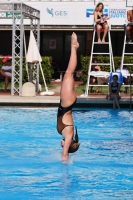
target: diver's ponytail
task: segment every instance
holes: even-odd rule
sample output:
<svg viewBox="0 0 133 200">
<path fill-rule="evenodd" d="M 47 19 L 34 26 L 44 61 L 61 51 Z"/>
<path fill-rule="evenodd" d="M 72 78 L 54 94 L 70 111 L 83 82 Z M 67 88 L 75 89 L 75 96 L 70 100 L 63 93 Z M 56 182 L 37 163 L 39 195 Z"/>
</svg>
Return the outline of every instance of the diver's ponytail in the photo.
<svg viewBox="0 0 133 200">
<path fill-rule="evenodd" d="M 77 127 L 75 127 L 76 131 L 75 136 L 75 142 L 78 143 L 79 139 L 78 134 Z"/>
</svg>

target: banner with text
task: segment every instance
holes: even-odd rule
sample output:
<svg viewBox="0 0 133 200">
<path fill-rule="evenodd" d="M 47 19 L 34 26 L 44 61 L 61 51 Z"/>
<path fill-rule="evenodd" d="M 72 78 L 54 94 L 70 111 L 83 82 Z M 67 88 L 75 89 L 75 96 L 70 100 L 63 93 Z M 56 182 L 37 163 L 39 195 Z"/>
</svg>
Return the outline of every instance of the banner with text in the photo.
<svg viewBox="0 0 133 200">
<path fill-rule="evenodd" d="M 83 2 L 26 2 L 28 5 L 39 10 L 40 10 L 40 24 L 43 25 L 92 25 L 94 22 L 94 5 L 93 3 Z M 113 2 L 110 7 L 105 7 L 104 11 L 104 15 L 108 15 L 111 16 L 110 23 L 113 25 L 121 25 L 125 24 L 126 18 L 126 13 L 127 11 L 125 6 L 123 5 L 122 7 L 122 3 L 118 3 L 116 4 Z M 7 19 L 0 19 L 0 24 L 11 24 L 12 22 L 13 21 L 8 19 L 9 14 L 5 12 L 5 15 Z M 23 24 L 29 24 L 29 20 L 25 19 Z"/>
</svg>

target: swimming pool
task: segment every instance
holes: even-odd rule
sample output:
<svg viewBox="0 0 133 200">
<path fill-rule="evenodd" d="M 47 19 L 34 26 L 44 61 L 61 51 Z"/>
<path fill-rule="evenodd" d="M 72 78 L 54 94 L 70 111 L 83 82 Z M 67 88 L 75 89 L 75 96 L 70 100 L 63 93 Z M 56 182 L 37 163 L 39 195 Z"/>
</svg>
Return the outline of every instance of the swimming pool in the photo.
<svg viewBox="0 0 133 200">
<path fill-rule="evenodd" d="M 61 159 L 60 135 L 56 132 L 56 117 L 57 109 L 47 109 L 6 108 L 1 108 L 0 111 L 1 120 L 0 139 L 0 199 L 4 200 L 5 199 L 15 200 L 20 199 L 34 200 L 47 199 L 69 200 L 73 199 L 80 200 L 106 200 L 119 199 L 117 200 L 133 199 L 133 115 L 127 110 L 97 109 L 74 109 L 73 115 L 74 117 L 75 125 L 77 125 L 81 145 L 79 151 L 71 155 L 67 164 L 62 164 Z"/>
</svg>

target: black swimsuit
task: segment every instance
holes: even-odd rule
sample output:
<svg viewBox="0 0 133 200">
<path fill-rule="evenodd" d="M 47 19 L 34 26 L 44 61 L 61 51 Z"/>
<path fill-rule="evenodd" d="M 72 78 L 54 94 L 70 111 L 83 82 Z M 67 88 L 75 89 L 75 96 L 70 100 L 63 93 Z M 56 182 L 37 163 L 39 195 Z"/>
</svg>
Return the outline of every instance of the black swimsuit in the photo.
<svg viewBox="0 0 133 200">
<path fill-rule="evenodd" d="M 126 25 L 129 26 L 132 28 L 133 28 L 133 22 L 130 22 Z"/>
<path fill-rule="evenodd" d="M 106 21 L 102 23 L 101 22 L 97 22 L 96 25 L 98 24 L 98 25 L 102 26 L 102 29 L 106 23 Z M 97 15 L 97 19 L 101 19 L 101 16 L 99 15 Z"/>
<path fill-rule="evenodd" d="M 61 102 L 60 100 L 60 102 L 57 115 L 57 130 L 59 134 L 62 134 L 62 131 L 65 127 L 70 126 L 75 126 L 73 125 L 67 125 L 62 122 L 62 119 L 65 114 L 66 112 L 67 114 L 67 112 L 72 110 L 72 108 L 76 102 L 77 98 L 76 98 L 75 102 L 73 104 L 68 107 L 62 107 Z"/>
<path fill-rule="evenodd" d="M 117 83 L 114 87 L 113 83 L 111 83 L 111 89 L 112 93 L 116 93 L 118 89 L 118 81 Z"/>
</svg>

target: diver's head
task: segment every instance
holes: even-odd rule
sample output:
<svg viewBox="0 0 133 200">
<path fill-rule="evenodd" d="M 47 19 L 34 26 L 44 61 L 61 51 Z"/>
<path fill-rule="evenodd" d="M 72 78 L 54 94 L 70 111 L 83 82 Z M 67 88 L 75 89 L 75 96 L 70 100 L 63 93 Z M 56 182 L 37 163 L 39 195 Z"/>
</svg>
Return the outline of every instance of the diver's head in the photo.
<svg viewBox="0 0 133 200">
<path fill-rule="evenodd" d="M 77 151 L 80 145 L 78 136 L 77 127 L 76 129 L 76 133 L 74 139 L 73 138 L 70 146 L 68 150 L 68 153 L 73 153 Z M 65 142 L 65 140 L 64 138 L 61 142 L 61 146 L 63 147 Z"/>
</svg>

